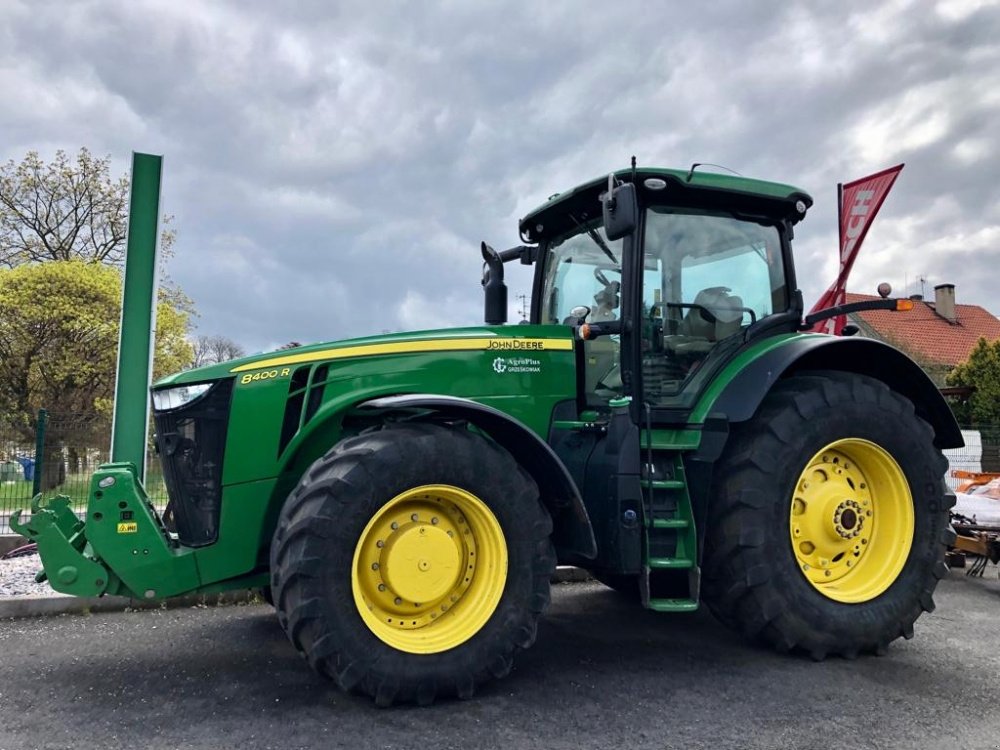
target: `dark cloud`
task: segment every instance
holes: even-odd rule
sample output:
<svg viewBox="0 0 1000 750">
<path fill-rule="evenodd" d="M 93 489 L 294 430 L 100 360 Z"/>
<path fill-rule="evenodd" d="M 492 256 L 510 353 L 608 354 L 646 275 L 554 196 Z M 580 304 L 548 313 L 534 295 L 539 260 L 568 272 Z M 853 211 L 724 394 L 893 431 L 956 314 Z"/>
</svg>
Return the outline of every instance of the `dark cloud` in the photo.
<svg viewBox="0 0 1000 750">
<path fill-rule="evenodd" d="M 905 278 L 957 283 L 959 300 L 977 302 L 999 313 L 990 273 L 1000 260 L 1000 157 L 995 125 L 1000 104 L 1000 13 L 994 4 L 969 1 L 808 4 L 777 3 L 652 4 L 629 0 L 612 3 L 251 3 L 36 3 L 8 2 L 0 22 L 0 157 L 18 159 L 29 149 L 79 148 L 112 154 L 124 170 L 130 149 L 165 153 L 164 204 L 180 234 L 170 273 L 197 301 L 201 331 L 230 335 L 252 350 L 294 340 L 308 341 L 388 330 L 479 322 L 481 309 L 478 244 L 515 245 L 517 219 L 552 194 L 627 163 L 633 153 L 644 163 L 684 167 L 697 160 L 724 164 L 744 174 L 801 185 L 818 200 L 798 235 L 799 278 L 808 301 L 832 280 L 835 266 L 835 184 L 904 160 L 908 164 L 862 250 L 851 286 L 866 291 L 884 277 L 900 288 Z M 528 288 L 529 274 L 513 268 L 511 297 Z"/>
</svg>

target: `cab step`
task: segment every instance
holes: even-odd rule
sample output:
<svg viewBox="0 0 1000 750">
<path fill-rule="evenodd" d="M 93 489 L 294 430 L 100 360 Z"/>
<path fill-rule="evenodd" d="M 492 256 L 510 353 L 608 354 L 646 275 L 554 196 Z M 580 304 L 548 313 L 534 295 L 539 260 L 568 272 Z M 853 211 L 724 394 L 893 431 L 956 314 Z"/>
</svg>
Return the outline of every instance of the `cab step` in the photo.
<svg viewBox="0 0 1000 750">
<path fill-rule="evenodd" d="M 682 490 L 686 488 L 686 482 L 682 480 L 654 480 L 644 479 L 642 482 L 642 486 L 649 489 L 670 490 Z"/>
<path fill-rule="evenodd" d="M 695 612 L 699 607 L 699 602 L 692 599 L 651 599 L 648 604 L 648 608 L 654 611 L 661 612 Z"/>
<path fill-rule="evenodd" d="M 648 567 L 651 569 L 689 569 L 694 567 L 694 561 L 688 558 L 668 557 L 656 557 L 648 559 Z"/>
<path fill-rule="evenodd" d="M 650 526 L 655 529 L 681 529 L 688 528 L 690 524 L 686 519 L 676 518 L 655 518 L 651 520 L 647 519 L 647 526 Z"/>
<path fill-rule="evenodd" d="M 667 441 L 662 433 L 647 450 L 641 485 L 643 489 L 643 544 L 644 570 L 640 580 L 640 597 L 644 606 L 657 612 L 692 612 L 697 610 L 700 587 L 700 572 L 697 565 L 697 537 L 682 455 L 678 447 L 690 448 L 692 433 L 679 433 Z"/>
</svg>

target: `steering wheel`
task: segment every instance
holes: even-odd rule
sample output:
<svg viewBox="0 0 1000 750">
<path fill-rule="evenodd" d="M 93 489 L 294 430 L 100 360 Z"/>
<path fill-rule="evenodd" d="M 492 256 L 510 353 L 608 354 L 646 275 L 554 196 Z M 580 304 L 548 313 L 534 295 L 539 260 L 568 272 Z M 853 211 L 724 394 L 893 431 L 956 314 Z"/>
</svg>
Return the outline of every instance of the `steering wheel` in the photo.
<svg viewBox="0 0 1000 750">
<path fill-rule="evenodd" d="M 679 309 L 695 309 L 699 310 L 702 316 L 707 322 L 714 323 L 718 322 L 718 317 L 712 309 L 704 305 L 696 303 L 682 303 L 666 302 L 664 306 Z M 750 315 L 751 321 L 751 325 L 757 321 L 756 314 L 751 308 L 745 307 L 728 307 L 725 311 L 739 310 Z M 718 311 L 722 308 L 714 308 Z"/>
<path fill-rule="evenodd" d="M 605 287 L 594 296 L 594 300 L 597 305 L 597 314 L 603 314 L 603 319 L 609 319 L 614 317 L 613 310 L 617 309 L 620 305 L 620 295 L 621 283 L 618 281 L 610 281 L 600 268 L 595 268 L 594 273 L 595 279 Z"/>
</svg>

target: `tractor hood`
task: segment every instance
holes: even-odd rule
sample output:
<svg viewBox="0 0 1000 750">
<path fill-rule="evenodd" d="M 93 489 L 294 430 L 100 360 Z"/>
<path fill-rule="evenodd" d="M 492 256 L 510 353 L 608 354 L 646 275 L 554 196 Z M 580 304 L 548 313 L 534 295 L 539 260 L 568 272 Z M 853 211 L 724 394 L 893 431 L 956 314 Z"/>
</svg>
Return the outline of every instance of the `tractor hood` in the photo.
<svg viewBox="0 0 1000 750">
<path fill-rule="evenodd" d="M 182 385 L 210 382 L 268 368 L 280 368 L 311 362 L 416 352 L 453 351 L 492 348 L 488 339 L 498 339 L 496 349 L 511 348 L 511 335 L 525 335 L 525 327 L 496 326 L 441 329 L 389 334 L 313 344 L 296 348 L 262 353 L 222 363 L 205 366 L 169 375 L 152 384 L 154 390 Z"/>
<path fill-rule="evenodd" d="M 547 433 L 554 403 L 576 397 L 574 329 L 559 325 L 515 325 L 432 330 L 359 338 L 276 351 L 186 372 L 159 381 L 152 390 L 158 434 L 164 440 L 183 431 L 178 421 L 203 424 L 198 436 L 184 433 L 183 439 L 202 443 L 199 456 L 214 455 L 213 464 L 224 466 L 220 486 L 275 479 L 305 450 L 310 463 L 338 439 L 342 415 L 364 401 L 403 394 L 428 393 L 471 399 L 505 411 L 541 436 Z M 173 455 L 170 445 L 161 446 L 161 455 Z"/>
</svg>

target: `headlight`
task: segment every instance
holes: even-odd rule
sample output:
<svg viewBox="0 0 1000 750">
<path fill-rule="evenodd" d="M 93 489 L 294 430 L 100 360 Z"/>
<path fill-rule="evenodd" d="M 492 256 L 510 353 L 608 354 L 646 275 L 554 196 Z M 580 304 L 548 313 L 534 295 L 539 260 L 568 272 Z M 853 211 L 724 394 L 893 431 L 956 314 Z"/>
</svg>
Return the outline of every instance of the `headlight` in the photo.
<svg viewBox="0 0 1000 750">
<path fill-rule="evenodd" d="M 156 411 L 164 411 L 176 409 L 185 406 L 203 395 L 213 386 L 212 382 L 203 384 L 187 385 L 152 391 L 153 404 Z"/>
</svg>

